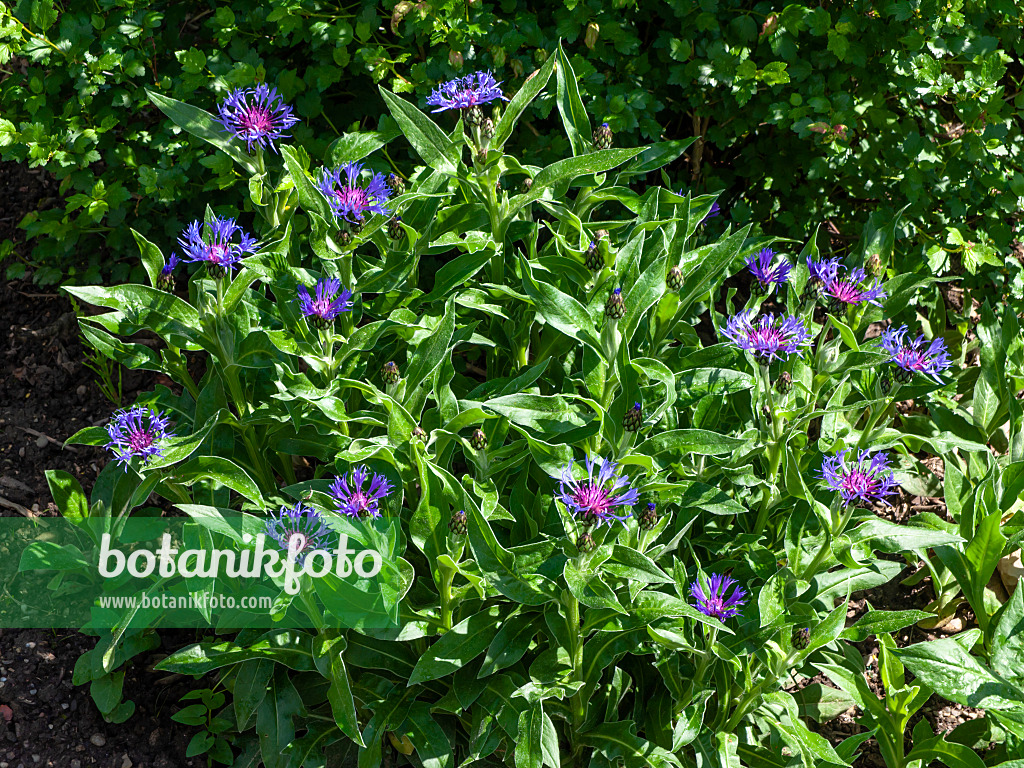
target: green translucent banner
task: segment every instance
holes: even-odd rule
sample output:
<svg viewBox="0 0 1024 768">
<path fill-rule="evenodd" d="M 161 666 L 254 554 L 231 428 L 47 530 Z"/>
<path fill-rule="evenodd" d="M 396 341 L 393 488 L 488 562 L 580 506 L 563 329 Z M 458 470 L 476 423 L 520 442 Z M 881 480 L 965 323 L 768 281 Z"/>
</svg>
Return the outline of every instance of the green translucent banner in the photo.
<svg viewBox="0 0 1024 768">
<path fill-rule="evenodd" d="M 104 628 L 155 627 L 232 629 L 243 628 L 391 628 L 397 626 L 398 603 L 405 587 L 396 553 L 401 531 L 393 518 L 359 520 L 340 517 L 324 517 L 328 532 L 312 540 L 300 534 L 272 537 L 264 519 L 212 507 L 188 506 L 189 518 L 132 517 L 127 519 L 91 518 L 76 524 L 62 518 L 0 518 L 0 628 Z"/>
</svg>

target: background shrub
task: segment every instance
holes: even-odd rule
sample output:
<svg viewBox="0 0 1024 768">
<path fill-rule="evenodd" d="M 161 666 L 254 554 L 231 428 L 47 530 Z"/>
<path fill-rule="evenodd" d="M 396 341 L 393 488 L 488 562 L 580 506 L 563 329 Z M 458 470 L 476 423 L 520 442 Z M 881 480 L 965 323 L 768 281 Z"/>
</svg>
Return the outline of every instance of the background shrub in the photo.
<svg viewBox="0 0 1024 768">
<path fill-rule="evenodd" d="M 24 0 L 1 12 L 0 156 L 44 166 L 60 180 L 64 199 L 53 209 L 30 213 L 21 224 L 32 244 L 32 255 L 8 264 L 8 277 L 21 277 L 31 265 L 36 282 L 96 282 L 107 269 L 115 280 L 127 279 L 136 257 L 124 223 L 128 215 L 148 237 L 171 236 L 196 215 L 192 199 L 202 191 L 216 191 L 225 205 L 241 204 L 245 190 L 227 158 L 178 131 L 146 101 L 143 87 L 209 107 L 230 88 L 262 80 L 277 86 L 303 120 L 295 138 L 321 154 L 338 134 L 358 128 L 392 129 L 373 90 L 375 82 L 422 99 L 439 80 L 488 67 L 514 91 L 562 38 L 578 77 L 582 98 L 595 121 L 608 121 L 620 146 L 699 135 L 702 139 L 668 170 L 672 183 L 700 191 L 718 191 L 734 223 L 753 222 L 768 234 L 804 239 L 822 222 L 834 248 L 844 253 L 873 213 L 886 222 L 904 207 L 895 270 L 965 274 L 967 285 L 1024 295 L 1016 231 L 1024 186 L 1019 129 L 1024 97 L 1020 92 L 1023 10 L 1011 0 L 823 3 L 820 7 L 734 0 L 690 2 L 561 2 L 352 3 L 342 8 L 308 0 L 271 0 L 261 3 L 67 1 L 61 13 L 50 0 Z M 547 160 L 564 155 L 566 140 L 555 128 L 554 94 L 544 94 L 532 106 L 516 142 Z M 413 158 L 391 154 L 396 171 L 410 171 Z"/>
</svg>

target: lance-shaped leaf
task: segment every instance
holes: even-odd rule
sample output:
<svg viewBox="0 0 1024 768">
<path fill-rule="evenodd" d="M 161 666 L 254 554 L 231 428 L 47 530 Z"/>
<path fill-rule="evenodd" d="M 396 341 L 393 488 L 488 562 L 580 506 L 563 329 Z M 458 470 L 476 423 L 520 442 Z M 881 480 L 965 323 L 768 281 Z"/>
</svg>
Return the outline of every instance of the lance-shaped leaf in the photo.
<svg viewBox="0 0 1024 768">
<path fill-rule="evenodd" d="M 519 117 L 532 100 L 543 90 L 549 79 L 557 60 L 556 56 L 549 55 L 540 69 L 530 75 L 519 90 L 505 107 L 503 112 L 495 127 L 495 133 L 490 143 L 490 147 L 494 149 L 501 149 L 510 136 Z"/>
<path fill-rule="evenodd" d="M 572 148 L 573 156 L 584 155 L 590 147 L 592 132 L 590 120 L 580 96 L 577 79 L 567 56 L 559 42 L 557 53 L 557 105 L 561 118 Z"/>
<path fill-rule="evenodd" d="M 484 652 L 493 640 L 502 616 L 502 607 L 496 605 L 471 616 L 461 622 L 448 631 L 419 658 L 409 678 L 409 685 L 436 679 L 453 673 L 480 654 Z"/>
<path fill-rule="evenodd" d="M 456 166 L 456 156 L 450 139 L 433 120 L 413 105 L 380 86 L 379 89 L 392 115 L 401 128 L 406 138 L 419 155 L 429 167 L 447 173 L 454 173 Z"/>
<path fill-rule="evenodd" d="M 256 162 L 248 153 L 244 144 L 229 134 L 213 115 L 202 109 L 146 89 L 149 99 L 180 128 L 223 151 L 250 174 L 256 174 L 259 170 Z"/>
</svg>

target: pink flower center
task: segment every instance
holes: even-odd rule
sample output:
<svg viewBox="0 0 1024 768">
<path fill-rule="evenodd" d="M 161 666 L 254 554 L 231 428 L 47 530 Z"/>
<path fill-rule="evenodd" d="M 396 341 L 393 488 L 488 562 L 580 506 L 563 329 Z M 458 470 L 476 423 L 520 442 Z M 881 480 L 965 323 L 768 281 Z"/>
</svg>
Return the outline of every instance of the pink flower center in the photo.
<svg viewBox="0 0 1024 768">
<path fill-rule="evenodd" d="M 220 244 L 214 244 L 209 246 L 207 254 L 207 260 L 213 262 L 220 262 L 227 254 L 230 248 L 226 245 Z"/>
<path fill-rule="evenodd" d="M 273 121 L 270 113 L 265 107 L 253 107 L 242 112 L 239 118 L 239 122 L 244 132 L 252 134 L 267 133 L 273 130 Z"/>
<path fill-rule="evenodd" d="M 779 329 L 770 325 L 769 326 L 753 327 L 749 334 L 749 337 L 752 343 L 761 348 L 771 348 L 780 345 L 784 342 L 783 336 Z"/>
<path fill-rule="evenodd" d="M 863 297 L 863 293 L 857 285 L 848 281 L 834 281 L 829 287 L 830 294 L 836 299 L 845 303 L 852 304 L 860 303 Z"/>
<path fill-rule="evenodd" d="M 133 431 L 128 436 L 128 442 L 130 447 L 133 452 L 140 452 L 152 446 L 154 441 L 151 433 L 147 431 Z"/>
<path fill-rule="evenodd" d="M 289 550 L 293 550 L 296 552 L 303 552 L 309 545 L 309 539 L 302 531 L 288 531 L 286 540 Z"/>
<path fill-rule="evenodd" d="M 874 476 L 859 469 L 852 469 L 843 477 L 842 484 L 842 489 L 850 494 L 863 497 L 867 494 L 876 490 L 879 486 L 879 480 Z"/>
<path fill-rule="evenodd" d="M 575 502 L 580 511 L 582 517 L 602 517 L 611 507 L 608 492 L 603 488 L 588 482 L 581 486 L 575 495 Z"/>
<path fill-rule="evenodd" d="M 359 187 L 346 187 L 334 189 L 334 195 L 341 206 L 349 206 L 354 209 L 361 208 L 365 208 L 369 206 L 369 202 L 366 190 Z"/>
<path fill-rule="evenodd" d="M 924 371 L 926 366 L 924 356 L 920 351 L 902 347 L 895 357 L 896 362 L 906 368 L 917 371 Z"/>
</svg>

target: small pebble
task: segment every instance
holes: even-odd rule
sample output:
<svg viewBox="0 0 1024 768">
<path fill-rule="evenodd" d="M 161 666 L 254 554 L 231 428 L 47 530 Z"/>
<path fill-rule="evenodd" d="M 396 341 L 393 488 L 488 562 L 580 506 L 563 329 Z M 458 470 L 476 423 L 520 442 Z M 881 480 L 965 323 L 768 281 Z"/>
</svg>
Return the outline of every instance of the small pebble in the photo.
<svg viewBox="0 0 1024 768">
<path fill-rule="evenodd" d="M 47 438 L 43 436 L 39 436 L 35 442 L 36 447 L 41 449 L 46 447 L 48 442 Z"/>
<path fill-rule="evenodd" d="M 90 741 L 93 745 L 98 747 L 102 747 L 106 744 L 106 740 L 104 736 L 99 733 L 95 733 L 90 737 Z"/>
<path fill-rule="evenodd" d="M 133 768 L 133 763 L 127 754 L 123 756 L 121 768 Z"/>
<path fill-rule="evenodd" d="M 69 708 L 69 704 L 66 702 L 62 702 L 61 707 L 63 708 L 62 709 L 66 710 Z"/>
<path fill-rule="evenodd" d="M 70 768 L 81 768 L 81 761 L 76 759 L 72 759 L 70 763 Z"/>
<path fill-rule="evenodd" d="M 33 649 L 37 646 L 35 642 L 27 642 L 25 645 L 26 648 Z"/>
<path fill-rule="evenodd" d="M 29 690 L 30 695 L 35 695 L 37 692 L 37 690 L 33 688 Z"/>
<path fill-rule="evenodd" d="M 84 397 L 87 391 L 86 385 L 79 385 L 76 390 L 77 397 Z"/>
</svg>

